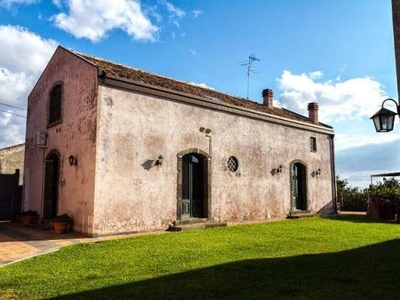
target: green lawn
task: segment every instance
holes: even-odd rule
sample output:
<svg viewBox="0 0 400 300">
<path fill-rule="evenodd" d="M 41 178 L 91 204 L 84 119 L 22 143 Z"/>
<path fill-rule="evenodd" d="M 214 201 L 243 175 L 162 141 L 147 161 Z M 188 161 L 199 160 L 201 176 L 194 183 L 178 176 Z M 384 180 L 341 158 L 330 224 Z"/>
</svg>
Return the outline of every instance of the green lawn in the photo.
<svg viewBox="0 0 400 300">
<path fill-rule="evenodd" d="M 337 216 L 330 218 L 310 218 L 185 232 L 146 236 L 91 244 L 84 244 L 66 247 L 55 253 L 23 261 L 0 269 L 0 299 L 191 299 L 386 299 L 400 299 L 400 224 L 374 223 L 361 216 Z"/>
</svg>

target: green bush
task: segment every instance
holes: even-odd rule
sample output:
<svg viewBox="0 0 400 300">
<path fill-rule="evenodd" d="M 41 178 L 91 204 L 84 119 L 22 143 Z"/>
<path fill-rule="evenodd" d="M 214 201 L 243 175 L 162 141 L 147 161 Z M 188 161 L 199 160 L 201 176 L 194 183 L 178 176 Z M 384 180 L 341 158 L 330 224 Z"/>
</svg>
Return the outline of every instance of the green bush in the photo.
<svg viewBox="0 0 400 300">
<path fill-rule="evenodd" d="M 347 179 L 341 179 L 337 176 L 336 178 L 337 182 L 337 186 L 338 202 L 342 211 L 366 211 L 368 207 L 368 197 L 369 193 L 365 190 L 361 190 L 358 188 L 349 186 Z"/>
<path fill-rule="evenodd" d="M 349 186 L 347 179 L 340 179 L 338 175 L 336 178 L 337 184 L 338 202 L 341 206 L 341 210 L 346 211 L 366 211 L 368 207 L 368 196 L 371 195 L 378 196 L 386 200 L 385 202 L 393 203 L 394 202 L 396 206 L 400 206 L 400 181 L 393 178 L 389 179 L 383 178 L 383 181 L 378 182 L 375 184 L 371 184 L 368 189 L 361 190 L 357 187 L 353 187 Z"/>
</svg>

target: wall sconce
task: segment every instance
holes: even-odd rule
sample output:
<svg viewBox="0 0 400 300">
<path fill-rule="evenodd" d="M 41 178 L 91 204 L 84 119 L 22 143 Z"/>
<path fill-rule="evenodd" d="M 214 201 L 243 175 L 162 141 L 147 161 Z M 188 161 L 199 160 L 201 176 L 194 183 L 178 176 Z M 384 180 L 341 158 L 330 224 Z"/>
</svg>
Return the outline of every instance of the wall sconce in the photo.
<svg viewBox="0 0 400 300">
<path fill-rule="evenodd" d="M 71 155 L 69 157 L 69 162 L 70 166 L 77 165 L 77 158 L 75 156 Z"/>
<path fill-rule="evenodd" d="M 162 155 L 159 155 L 159 156 L 155 163 L 156 166 L 161 166 L 163 162 L 164 159 Z"/>
<path fill-rule="evenodd" d="M 315 170 L 315 175 L 318 176 L 321 174 L 321 169 L 319 168 L 316 172 Z"/>
<path fill-rule="evenodd" d="M 276 167 L 276 173 L 279 173 L 283 172 L 283 168 L 281 164 L 277 169 Z"/>
<path fill-rule="evenodd" d="M 200 127 L 199 130 L 200 132 L 204 132 L 206 135 L 210 135 L 212 131 L 210 128 Z"/>
</svg>

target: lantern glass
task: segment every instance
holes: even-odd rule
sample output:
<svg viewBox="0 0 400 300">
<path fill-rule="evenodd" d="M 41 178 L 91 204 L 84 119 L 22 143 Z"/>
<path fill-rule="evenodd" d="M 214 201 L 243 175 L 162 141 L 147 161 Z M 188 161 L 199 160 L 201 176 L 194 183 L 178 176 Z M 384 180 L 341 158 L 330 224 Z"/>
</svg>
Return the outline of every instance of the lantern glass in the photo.
<svg viewBox="0 0 400 300">
<path fill-rule="evenodd" d="M 375 128 L 377 132 L 389 132 L 393 130 L 394 124 L 394 118 L 396 114 L 393 111 L 383 108 L 371 117 L 374 123 Z"/>
</svg>

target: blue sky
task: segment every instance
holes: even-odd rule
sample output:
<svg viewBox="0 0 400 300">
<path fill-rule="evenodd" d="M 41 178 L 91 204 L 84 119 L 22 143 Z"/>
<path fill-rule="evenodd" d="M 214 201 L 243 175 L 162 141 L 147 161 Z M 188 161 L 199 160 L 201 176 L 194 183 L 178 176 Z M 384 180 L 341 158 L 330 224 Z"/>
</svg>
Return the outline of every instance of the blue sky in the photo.
<svg viewBox="0 0 400 300">
<path fill-rule="evenodd" d="M 261 60 L 253 64 L 255 70 L 250 77 L 250 99 L 261 101 L 261 89 L 272 88 L 277 105 L 307 115 L 306 104 L 316 100 L 320 105 L 320 120 L 335 127 L 337 172 L 343 178 L 348 178 L 352 185 L 366 187 L 371 174 L 400 170 L 400 145 L 398 128 L 389 134 L 376 134 L 369 117 L 378 110 L 382 100 L 388 97 L 397 98 L 391 7 L 391 0 L 339 0 L 331 1 L 309 0 L 262 0 L 244 1 L 236 0 L 200 1 L 150 0 L 143 1 L 123 0 L 84 1 L 80 0 L 0 0 L 0 103 L 25 108 L 27 96 L 57 45 L 181 80 L 203 85 L 238 96 L 246 97 L 246 68 L 241 65 L 252 53 Z M 25 119 L 14 114 L 26 115 L 26 111 L 0 104 L 0 148 L 24 142 Z"/>
</svg>

